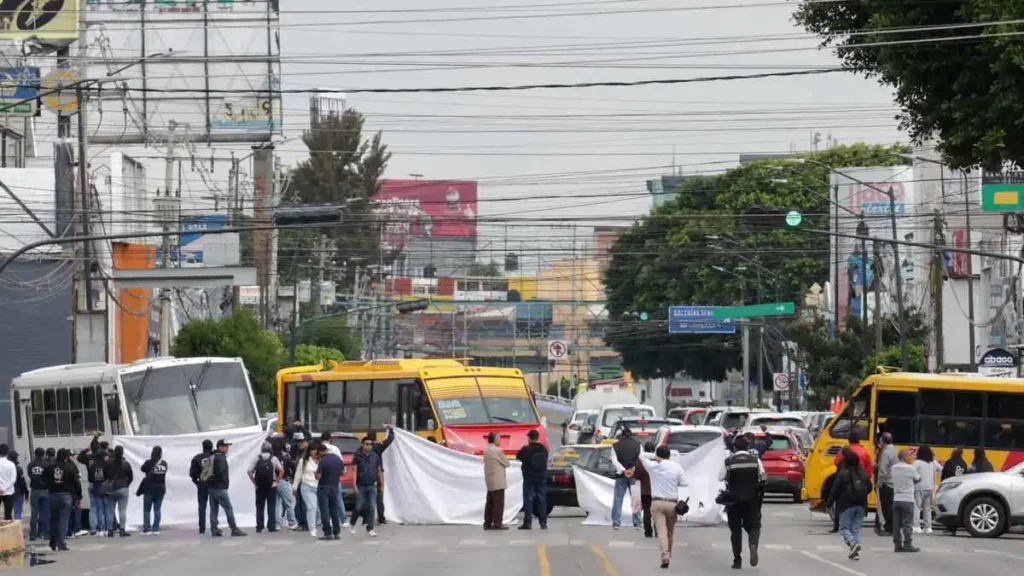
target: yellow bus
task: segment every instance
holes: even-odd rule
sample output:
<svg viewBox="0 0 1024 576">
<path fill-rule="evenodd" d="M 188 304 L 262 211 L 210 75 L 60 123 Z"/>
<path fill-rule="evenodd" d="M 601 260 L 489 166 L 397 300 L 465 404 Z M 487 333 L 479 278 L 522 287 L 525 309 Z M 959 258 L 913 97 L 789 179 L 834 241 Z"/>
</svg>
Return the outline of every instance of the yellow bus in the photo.
<svg viewBox="0 0 1024 576">
<path fill-rule="evenodd" d="M 806 462 L 804 496 L 812 508 L 820 508 L 829 491 L 836 468 L 834 464 L 835 457 L 847 443 L 851 430 L 859 430 L 862 443 L 874 457 L 874 447 L 881 433 L 890 432 L 897 447 L 915 449 L 923 445 L 931 446 L 937 460 L 945 462 L 955 447 L 963 447 L 965 460 L 970 464 L 974 456 L 974 448 L 983 447 L 995 470 L 1007 470 L 1024 460 L 1024 380 L 980 377 L 966 374 L 927 374 L 895 372 L 870 376 L 859 385 L 842 411 L 818 437 Z M 868 505 L 873 508 L 876 500 L 872 496 Z"/>
<path fill-rule="evenodd" d="M 352 361 L 281 369 L 277 376 L 278 431 L 283 431 L 286 425 L 300 422 L 310 431 L 381 435 L 386 423 L 460 451 L 481 454 L 486 446 L 489 432 L 498 432 L 505 453 L 513 454 L 528 442 L 526 434 L 535 429 L 546 446 L 547 437 L 532 396 L 519 369 L 469 367 L 454 359 L 401 359 L 394 360 Z"/>
</svg>

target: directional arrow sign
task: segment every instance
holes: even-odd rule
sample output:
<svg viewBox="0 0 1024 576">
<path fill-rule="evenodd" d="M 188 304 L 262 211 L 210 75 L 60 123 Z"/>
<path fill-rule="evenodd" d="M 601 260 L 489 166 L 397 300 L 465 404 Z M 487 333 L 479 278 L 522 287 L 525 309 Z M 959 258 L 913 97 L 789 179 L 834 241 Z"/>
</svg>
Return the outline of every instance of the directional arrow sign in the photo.
<svg viewBox="0 0 1024 576">
<path fill-rule="evenodd" d="M 727 307 L 715 308 L 713 312 L 713 319 L 718 320 L 774 316 L 790 316 L 795 314 L 795 304 L 792 302 L 784 302 L 782 303 L 771 303 L 746 306 Z"/>
</svg>

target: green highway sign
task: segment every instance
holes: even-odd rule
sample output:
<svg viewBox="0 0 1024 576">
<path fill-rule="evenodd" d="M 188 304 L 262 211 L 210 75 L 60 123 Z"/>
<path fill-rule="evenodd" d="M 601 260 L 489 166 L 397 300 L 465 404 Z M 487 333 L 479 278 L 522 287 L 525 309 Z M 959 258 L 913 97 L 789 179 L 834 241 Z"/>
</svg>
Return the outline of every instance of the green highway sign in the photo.
<svg viewBox="0 0 1024 576">
<path fill-rule="evenodd" d="M 745 306 L 721 307 L 713 309 L 713 319 L 720 320 L 774 316 L 790 316 L 795 314 L 795 303 L 791 302 L 784 302 L 782 303 L 770 303 Z"/>
<path fill-rule="evenodd" d="M 1024 172 L 1020 171 L 995 172 L 987 172 L 983 173 L 981 196 L 983 212 L 1024 212 Z"/>
</svg>

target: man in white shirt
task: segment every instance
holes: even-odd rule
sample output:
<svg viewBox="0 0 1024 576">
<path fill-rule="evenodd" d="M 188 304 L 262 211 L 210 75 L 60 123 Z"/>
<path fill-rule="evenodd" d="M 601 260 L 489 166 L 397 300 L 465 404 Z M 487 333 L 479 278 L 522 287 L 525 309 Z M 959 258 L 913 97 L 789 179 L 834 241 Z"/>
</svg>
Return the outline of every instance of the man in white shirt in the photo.
<svg viewBox="0 0 1024 576">
<path fill-rule="evenodd" d="M 679 500 L 679 488 L 687 485 L 683 468 L 678 464 L 669 460 L 671 452 L 667 446 L 661 446 L 656 449 L 654 460 L 645 460 L 642 464 L 650 478 L 651 494 L 652 500 L 651 509 L 658 537 L 662 568 L 667 568 L 671 559 L 673 544 L 674 529 L 678 519 L 676 511 L 676 506 Z"/>
<path fill-rule="evenodd" d="M 12 461 L 8 459 L 9 447 L 5 444 L 0 444 L 0 497 L 3 503 L 5 520 L 12 520 L 15 497 L 15 484 L 17 480 L 17 467 Z"/>
</svg>

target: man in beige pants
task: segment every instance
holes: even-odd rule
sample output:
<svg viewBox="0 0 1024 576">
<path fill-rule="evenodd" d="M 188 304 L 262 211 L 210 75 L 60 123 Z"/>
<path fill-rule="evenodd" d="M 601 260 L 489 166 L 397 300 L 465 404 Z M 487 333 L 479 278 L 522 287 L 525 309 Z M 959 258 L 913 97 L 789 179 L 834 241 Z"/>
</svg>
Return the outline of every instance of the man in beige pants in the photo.
<svg viewBox="0 0 1024 576">
<path fill-rule="evenodd" d="M 661 559 L 661 568 L 668 568 L 672 554 L 674 530 L 678 517 L 676 511 L 676 506 L 679 500 L 678 489 L 687 485 L 684 472 L 680 465 L 669 460 L 671 450 L 666 446 L 657 447 L 654 460 L 645 460 L 641 464 L 647 472 L 650 478 L 652 505 L 651 503 L 652 514 L 658 536 Z"/>
</svg>

